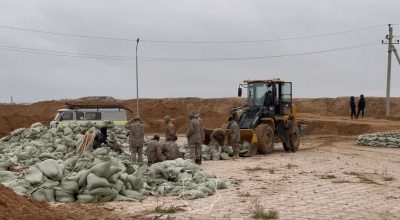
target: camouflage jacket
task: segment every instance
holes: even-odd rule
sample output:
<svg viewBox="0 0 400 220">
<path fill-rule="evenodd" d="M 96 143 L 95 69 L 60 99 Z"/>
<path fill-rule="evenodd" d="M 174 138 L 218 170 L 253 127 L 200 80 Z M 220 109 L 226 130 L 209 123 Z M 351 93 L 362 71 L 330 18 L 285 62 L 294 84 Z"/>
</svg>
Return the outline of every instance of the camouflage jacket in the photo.
<svg viewBox="0 0 400 220">
<path fill-rule="evenodd" d="M 197 114 L 194 114 L 194 117 L 199 120 L 201 127 L 201 141 L 204 142 L 205 138 L 204 128 L 202 120 L 199 115 L 199 113 L 195 113 Z"/>
<path fill-rule="evenodd" d="M 224 144 L 222 145 L 227 145 L 228 139 L 227 135 L 225 131 L 225 130 L 218 128 L 220 129 L 215 129 L 210 136 L 212 142 L 213 141 L 215 143 Z"/>
<path fill-rule="evenodd" d="M 231 135 L 231 142 L 239 142 L 240 140 L 240 134 L 239 125 L 234 121 L 231 125 L 230 129 Z"/>
<path fill-rule="evenodd" d="M 176 136 L 174 125 L 170 122 L 168 122 L 166 128 L 166 133 L 165 135 L 166 141 L 174 141 Z"/>
<path fill-rule="evenodd" d="M 130 146 L 138 147 L 143 146 L 144 141 L 144 137 L 145 129 L 149 126 L 144 122 L 141 121 L 137 121 L 133 123 L 126 123 L 125 128 L 129 130 L 130 130 L 129 139 Z"/>
<path fill-rule="evenodd" d="M 168 141 L 163 144 L 164 156 L 166 160 L 174 160 L 178 158 L 183 158 L 183 157 L 180 151 L 179 151 L 176 143 L 172 141 Z"/>
<path fill-rule="evenodd" d="M 201 135 L 202 137 L 201 125 L 199 121 L 195 118 L 193 118 L 190 122 L 189 128 L 186 135 L 188 140 L 188 144 L 192 144 L 201 143 Z"/>
<path fill-rule="evenodd" d="M 161 162 L 165 160 L 165 159 L 163 156 L 162 148 L 162 144 L 155 140 L 151 140 L 147 145 L 146 154 L 149 162 L 152 163 Z"/>
<path fill-rule="evenodd" d="M 292 119 L 290 119 L 286 121 L 285 126 L 285 132 L 288 134 L 293 134 L 293 131 L 294 123 Z"/>
</svg>

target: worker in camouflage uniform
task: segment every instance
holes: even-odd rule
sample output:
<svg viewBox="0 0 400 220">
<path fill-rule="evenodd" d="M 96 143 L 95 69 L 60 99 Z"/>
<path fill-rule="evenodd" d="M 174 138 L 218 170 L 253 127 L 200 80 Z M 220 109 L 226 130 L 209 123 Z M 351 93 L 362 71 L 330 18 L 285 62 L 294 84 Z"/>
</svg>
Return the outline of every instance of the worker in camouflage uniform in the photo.
<svg viewBox="0 0 400 220">
<path fill-rule="evenodd" d="M 190 122 L 189 128 L 186 135 L 187 136 L 188 144 L 190 151 L 190 158 L 194 160 L 197 164 L 201 164 L 201 125 L 199 121 L 194 116 L 194 114 L 190 114 L 189 117 L 191 121 Z"/>
<path fill-rule="evenodd" d="M 154 163 L 161 162 L 165 160 L 163 156 L 162 147 L 161 143 L 159 143 L 159 140 L 160 138 L 158 134 L 156 134 L 152 137 L 154 138 L 147 144 L 146 154 L 148 159 L 148 164 L 151 165 Z"/>
<path fill-rule="evenodd" d="M 238 159 L 239 157 L 239 149 L 240 135 L 240 131 L 239 126 L 236 121 L 235 121 L 233 117 L 229 117 L 229 119 L 228 119 L 230 124 L 231 142 L 234 154 L 233 153 L 233 158 Z"/>
<path fill-rule="evenodd" d="M 286 121 L 285 126 L 285 143 L 288 150 L 285 152 L 290 153 L 292 147 L 291 140 L 293 132 L 294 122 L 294 118 L 292 114 L 289 114 L 289 119 Z"/>
<path fill-rule="evenodd" d="M 143 156 L 142 152 L 144 140 L 144 136 L 145 130 L 148 126 L 147 123 L 143 122 L 140 118 L 139 116 L 136 116 L 128 122 L 126 123 L 125 128 L 130 131 L 129 138 L 129 142 L 131 150 L 131 158 L 135 163 L 136 159 L 136 154 L 138 154 L 138 162 L 142 162 L 143 160 Z"/>
<path fill-rule="evenodd" d="M 194 111 L 193 113 L 195 118 L 198 120 L 199 120 L 201 127 L 201 141 L 204 142 L 205 138 L 204 128 L 202 120 L 200 117 L 200 115 L 198 111 Z"/>
<path fill-rule="evenodd" d="M 219 150 L 220 145 L 223 151 L 227 148 L 228 141 L 228 138 L 226 133 L 224 129 L 218 128 L 213 131 L 210 136 L 211 142 L 213 143 L 216 150 Z"/>
<path fill-rule="evenodd" d="M 175 134 L 175 129 L 174 125 L 170 122 L 170 117 L 165 115 L 164 120 L 166 124 L 166 130 L 165 137 L 166 141 L 173 141 L 177 140 L 176 133 Z"/>
<path fill-rule="evenodd" d="M 180 151 L 179 151 L 176 143 L 172 141 L 167 141 L 163 144 L 162 148 L 163 150 L 163 160 L 174 160 L 178 158 L 183 158 L 183 157 Z"/>
</svg>

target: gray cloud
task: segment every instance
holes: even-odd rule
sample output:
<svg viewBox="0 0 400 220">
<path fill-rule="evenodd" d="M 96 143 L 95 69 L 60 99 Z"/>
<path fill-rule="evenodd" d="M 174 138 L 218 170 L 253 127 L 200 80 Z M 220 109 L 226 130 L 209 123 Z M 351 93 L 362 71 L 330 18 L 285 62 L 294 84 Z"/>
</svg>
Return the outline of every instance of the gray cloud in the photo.
<svg viewBox="0 0 400 220">
<path fill-rule="evenodd" d="M 2 0 L 0 10 L 0 25 L 72 34 L 118 38 L 141 39 L 138 50 L 140 57 L 193 58 L 219 57 L 223 58 L 268 56 L 317 51 L 360 44 L 373 41 L 380 42 L 388 32 L 387 26 L 363 31 L 325 37 L 296 40 L 254 43 L 218 44 L 173 44 L 144 42 L 146 40 L 195 41 L 240 41 L 297 37 L 339 32 L 390 23 L 399 23 L 396 9 L 400 6 L 398 1 L 306 1 L 229 1 L 185 0 L 165 1 L 157 0 L 135 1 L 36 1 L 20 0 L 8 1 Z M 294 97 L 332 97 L 364 94 L 368 96 L 385 96 L 386 87 L 387 45 L 378 45 L 370 47 L 327 53 L 269 59 L 211 62 L 165 62 L 139 61 L 140 96 L 146 98 L 183 97 L 235 97 L 239 83 L 246 79 L 267 78 L 277 77 L 294 83 Z M 16 101 L 36 101 L 97 95 L 106 95 L 124 99 L 136 98 L 135 61 L 105 60 L 52 56 L 0 50 L 0 102 L 8 102 L 11 93 Z M 77 53 L 123 56 L 135 57 L 135 42 L 103 40 L 53 35 L 0 28 L 0 45 Z M 400 67 L 393 56 L 392 77 L 392 96 L 400 96 Z M 400 26 L 394 26 L 395 35 Z"/>
</svg>

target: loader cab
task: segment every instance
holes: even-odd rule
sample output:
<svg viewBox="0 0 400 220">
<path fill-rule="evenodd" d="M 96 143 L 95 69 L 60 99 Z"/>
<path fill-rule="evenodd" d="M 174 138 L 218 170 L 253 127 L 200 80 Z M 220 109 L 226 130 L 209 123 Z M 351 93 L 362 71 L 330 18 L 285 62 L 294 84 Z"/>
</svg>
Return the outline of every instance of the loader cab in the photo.
<svg viewBox="0 0 400 220">
<path fill-rule="evenodd" d="M 280 117 L 292 113 L 292 83 L 283 81 L 278 79 L 274 79 L 270 80 L 250 80 L 244 81 L 246 84 L 240 84 L 238 94 L 240 98 L 243 88 L 247 89 L 247 104 L 242 109 L 242 116 L 236 115 L 236 120 L 241 128 L 246 129 L 252 129 L 261 123 L 261 118 L 271 118 Z"/>
</svg>

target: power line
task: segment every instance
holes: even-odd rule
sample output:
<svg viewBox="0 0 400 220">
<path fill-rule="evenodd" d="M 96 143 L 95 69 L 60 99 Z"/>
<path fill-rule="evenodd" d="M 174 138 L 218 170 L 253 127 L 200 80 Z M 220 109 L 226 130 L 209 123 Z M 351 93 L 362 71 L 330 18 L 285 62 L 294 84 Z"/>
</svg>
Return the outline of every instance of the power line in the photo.
<svg viewBox="0 0 400 220">
<path fill-rule="evenodd" d="M 382 44 L 379 42 L 374 42 L 371 42 L 355 45 L 345 47 L 326 50 L 309 52 L 293 54 L 279 55 L 268 56 L 254 57 L 227 58 L 160 58 L 140 57 L 139 59 L 143 61 L 180 61 L 178 62 L 185 61 L 219 61 L 242 60 L 248 60 L 265 59 L 285 57 L 307 55 L 311 54 L 324 53 L 345 50 L 354 49 L 371 46 L 378 45 Z M 55 56 L 72 57 L 85 58 L 98 59 L 121 60 L 132 60 L 136 57 L 112 56 L 102 55 L 73 53 L 56 51 L 43 50 L 39 50 L 27 48 L 16 47 L 4 46 L 0 45 L 0 50 L 20 52 L 35 54 L 51 55 Z"/>
<path fill-rule="evenodd" d="M 298 37 L 287 38 L 273 39 L 258 40 L 238 41 L 174 41 L 152 40 L 140 40 L 144 42 L 155 43 L 168 43 L 191 44 L 217 44 L 222 43 L 220 44 L 241 43 L 247 43 L 268 42 L 279 41 L 294 40 L 312 38 L 329 36 L 342 34 L 361 31 L 381 27 L 387 25 L 380 25 L 359 29 L 334 33 L 318 35 Z M 103 37 L 95 36 L 82 35 L 68 34 L 55 32 L 36 30 L 31 29 L 19 28 L 7 26 L 1 26 L 0 24 L 0 28 L 4 28 L 17 30 L 34 32 L 41 33 L 57 35 L 61 35 L 73 37 L 89 38 L 96 39 L 110 40 L 123 41 L 136 41 L 136 39 L 118 38 Z"/>
<path fill-rule="evenodd" d="M 336 35 L 354 32 L 366 30 L 381 27 L 387 25 L 380 25 L 376 26 L 365 28 L 348 31 L 334 33 L 318 35 L 300 37 L 286 38 L 273 39 L 259 40 L 239 41 L 213 41 L 215 42 L 208 41 L 210 42 L 204 41 L 159 41 L 153 40 L 155 41 L 147 40 L 143 40 L 144 42 L 161 43 L 176 43 L 189 44 L 189 43 L 196 44 L 196 43 L 203 44 L 209 44 L 228 43 L 249 43 L 264 42 L 281 41 L 292 40 L 303 39 L 320 37 Z"/>
<path fill-rule="evenodd" d="M 297 56 L 314 54 L 332 52 L 344 50 L 354 49 L 371 46 L 378 45 L 382 44 L 381 43 L 375 42 L 372 42 L 368 43 L 339 48 L 332 49 L 326 50 L 309 52 L 293 54 L 279 55 L 265 56 L 257 57 L 253 57 L 231 58 L 199 58 L 197 59 L 189 58 L 146 58 L 142 59 L 142 61 L 222 61 L 243 60 L 249 60 L 264 59 L 277 58 L 286 57 Z"/>
</svg>

